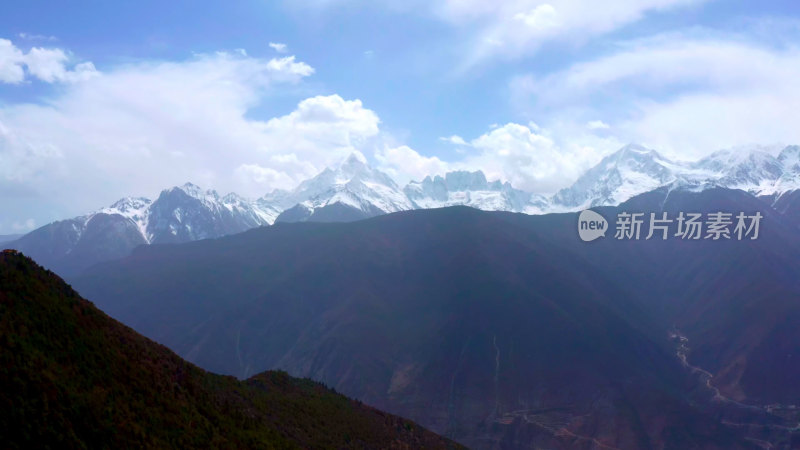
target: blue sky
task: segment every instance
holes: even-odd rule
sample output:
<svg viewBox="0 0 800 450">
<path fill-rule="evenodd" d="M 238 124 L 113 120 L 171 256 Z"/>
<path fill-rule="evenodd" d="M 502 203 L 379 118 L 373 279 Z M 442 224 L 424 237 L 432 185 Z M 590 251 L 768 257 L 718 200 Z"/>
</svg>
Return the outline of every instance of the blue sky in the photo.
<svg viewBox="0 0 800 450">
<path fill-rule="evenodd" d="M 514 0 L 489 2 L 470 0 L 398 1 L 302 0 L 226 2 L 11 2 L 0 15 L 0 223 L 0 233 L 22 232 L 50 221 L 94 210 L 126 195 L 156 196 L 160 189 L 190 180 L 203 186 L 256 197 L 276 188 L 289 188 L 356 150 L 401 182 L 455 169 L 483 170 L 490 179 L 502 179 L 526 190 L 548 193 L 565 186 L 604 155 L 629 142 L 638 142 L 677 158 L 694 159 L 718 149 L 757 144 L 799 143 L 800 131 L 794 118 L 800 101 L 800 6 L 796 1 L 652 0 Z"/>
</svg>

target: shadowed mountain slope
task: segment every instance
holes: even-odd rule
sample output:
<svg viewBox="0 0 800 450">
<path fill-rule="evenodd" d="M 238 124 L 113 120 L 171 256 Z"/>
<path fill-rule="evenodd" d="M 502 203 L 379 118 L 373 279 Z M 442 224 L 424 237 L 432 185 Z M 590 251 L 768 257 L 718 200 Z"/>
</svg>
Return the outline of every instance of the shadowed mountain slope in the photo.
<svg viewBox="0 0 800 450">
<path fill-rule="evenodd" d="M 348 399 L 312 381 L 293 378 L 282 372 L 266 372 L 243 381 L 208 373 L 105 315 L 81 297 L 59 278 L 15 251 L 4 251 L 0 258 L 0 429 L 4 448 L 418 448 L 449 448 L 457 446 L 411 422 Z"/>
<path fill-rule="evenodd" d="M 140 248 L 124 260 L 95 269 L 74 281 L 81 291 L 97 299 L 109 313 L 206 368 L 243 377 L 266 368 L 282 368 L 295 375 L 312 377 L 373 405 L 412 418 L 438 432 L 478 448 L 521 448 L 533 445 L 560 448 L 595 448 L 602 445 L 621 448 L 751 448 L 741 429 L 724 425 L 715 406 L 707 406 L 711 392 L 682 365 L 669 335 L 679 318 L 699 351 L 727 351 L 711 340 L 700 345 L 702 325 L 721 333 L 733 324 L 723 315 L 709 325 L 686 311 L 688 306 L 671 300 L 687 265 L 699 269 L 706 263 L 715 277 L 725 275 L 730 261 L 714 262 L 720 250 L 703 241 L 685 254 L 678 250 L 656 266 L 645 266 L 658 258 L 660 242 L 618 242 L 608 238 L 589 244 L 578 241 L 575 214 L 538 216 L 483 212 L 463 207 L 434 210 L 402 212 L 350 224 L 318 223 L 281 224 L 219 239 L 172 246 Z M 791 250 L 791 243 L 765 250 L 760 245 L 775 245 L 783 233 L 763 241 L 718 243 L 733 258 Z M 724 304 L 730 292 L 713 295 L 714 285 L 686 283 L 686 298 Z M 772 279 L 782 290 L 773 292 L 776 304 L 795 291 L 782 276 Z M 769 424 L 780 421 L 760 410 L 745 419 Z M 792 433 L 782 433 L 774 442 L 787 442 Z M 741 207 L 734 192 L 730 206 Z M 661 209 L 663 198 L 649 206 Z M 603 209 L 607 217 L 617 209 Z M 769 333 L 770 324 L 758 325 Z"/>
</svg>

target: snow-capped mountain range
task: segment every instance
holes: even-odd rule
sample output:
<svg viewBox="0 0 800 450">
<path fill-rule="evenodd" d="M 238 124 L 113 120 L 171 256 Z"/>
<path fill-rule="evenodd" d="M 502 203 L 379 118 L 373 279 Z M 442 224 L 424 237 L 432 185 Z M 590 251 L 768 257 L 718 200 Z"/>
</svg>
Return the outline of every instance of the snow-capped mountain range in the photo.
<svg viewBox="0 0 800 450">
<path fill-rule="evenodd" d="M 631 144 L 604 158 L 569 187 L 558 192 L 549 200 L 550 211 L 574 211 L 596 206 L 617 205 L 635 196 L 661 187 L 700 190 L 716 187 L 743 190 L 759 197 L 774 197 L 800 189 L 800 146 L 789 146 L 782 149 L 777 157 L 769 153 L 770 149 L 762 147 L 717 151 L 695 162 L 673 161 L 650 149 Z"/>
<path fill-rule="evenodd" d="M 499 181 L 488 182 L 484 174 L 480 171 L 473 172 L 463 171 L 449 172 L 444 176 L 427 177 L 420 182 L 410 182 L 403 191 L 416 209 L 435 208 L 458 205 L 464 205 L 484 210 L 522 212 L 532 214 L 539 214 L 548 210 L 548 201 L 546 197 L 513 188 L 509 182 L 503 183 Z"/>
<path fill-rule="evenodd" d="M 72 269 L 127 255 L 135 247 L 143 244 L 176 243 L 219 237 L 278 222 L 317 221 L 350 221 L 398 211 L 464 205 L 484 210 L 517 212 L 531 214 L 574 211 L 596 206 L 617 205 L 637 195 L 660 188 L 701 190 L 713 187 L 740 189 L 785 208 L 794 201 L 783 195 L 792 192 L 792 199 L 800 193 L 800 146 L 785 147 L 774 157 L 767 148 L 756 148 L 718 151 L 695 162 L 673 161 L 651 149 L 631 144 L 607 156 L 568 187 L 551 196 L 528 193 L 498 181 L 488 181 L 482 172 L 457 171 L 412 182 L 401 188 L 386 174 L 370 166 L 361 154 L 355 153 L 336 167 L 328 168 L 290 191 L 276 190 L 258 199 L 246 199 L 233 193 L 223 196 L 190 183 L 163 190 L 155 201 L 139 197 L 123 198 L 110 206 L 86 215 L 48 224 L 8 244 L 58 269 Z"/>
<path fill-rule="evenodd" d="M 404 193 L 388 175 L 369 166 L 362 154 L 353 153 L 337 168 L 327 168 L 316 176 L 303 182 L 293 191 L 275 191 L 262 198 L 264 202 L 275 204 L 284 210 L 276 220 L 290 222 L 310 220 L 330 221 L 351 220 L 415 208 Z"/>
</svg>

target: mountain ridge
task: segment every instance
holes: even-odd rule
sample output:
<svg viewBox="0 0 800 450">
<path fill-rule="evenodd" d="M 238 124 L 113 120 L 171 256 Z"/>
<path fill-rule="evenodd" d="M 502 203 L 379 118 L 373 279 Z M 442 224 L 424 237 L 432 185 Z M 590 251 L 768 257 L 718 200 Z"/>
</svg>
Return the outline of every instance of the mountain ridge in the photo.
<svg viewBox="0 0 800 450">
<path fill-rule="evenodd" d="M 187 242 L 200 239 L 215 238 L 278 222 L 318 221 L 329 222 L 353 221 L 398 211 L 464 205 L 484 210 L 542 214 L 573 211 L 600 206 L 615 206 L 635 196 L 661 188 L 697 191 L 719 187 L 741 189 L 798 219 L 800 227 L 800 212 L 796 212 L 793 192 L 800 192 L 800 146 L 786 146 L 776 157 L 761 148 L 717 151 L 695 162 L 672 161 L 654 150 L 631 143 L 606 157 L 567 187 L 548 197 L 516 189 L 508 182 L 488 181 L 482 171 L 458 171 L 410 182 L 401 189 L 387 174 L 370 166 L 362 154 L 355 152 L 334 168 L 327 168 L 290 191 L 276 190 L 255 200 L 249 200 L 232 193 L 223 196 L 190 183 L 163 190 L 155 201 L 139 197 L 127 197 L 93 213 L 45 225 L 13 241 L 10 246 L 31 254 L 44 264 L 65 273 L 77 272 L 96 263 L 123 257 L 138 245 Z"/>
<path fill-rule="evenodd" d="M 747 336 L 755 336 L 744 354 L 762 362 L 743 366 L 742 391 L 760 401 L 796 401 L 792 384 L 784 379 L 767 389 L 752 381 L 786 358 L 781 349 L 755 351 L 751 345 L 769 346 L 785 332 L 772 326 L 775 311 L 798 311 L 788 300 L 800 287 L 785 283 L 796 262 L 779 272 L 759 263 L 763 255 L 800 247 L 778 213 L 765 214 L 765 238 L 753 242 L 619 242 L 610 238 L 589 244 L 580 242 L 575 231 L 576 214 L 529 215 L 505 212 L 483 212 L 465 206 L 436 209 L 404 211 L 350 223 L 281 224 L 215 240 L 165 247 L 141 247 L 129 257 L 85 274 L 74 283 L 125 322 L 162 341 L 204 367 L 242 376 L 267 367 L 281 367 L 293 374 L 316 378 L 367 402 L 413 418 L 440 433 L 481 449 L 496 441 L 509 448 L 586 446 L 536 427 L 541 422 L 619 448 L 756 448 L 737 438 L 740 432 L 709 416 L 767 427 L 785 423 L 765 412 L 717 404 L 704 381 L 683 367 L 668 336 L 674 318 L 689 340 L 688 362 L 715 372 L 724 395 L 733 395 L 737 380 L 722 371 L 735 360 L 743 336 L 725 334 L 743 317 L 754 318 Z M 724 190 L 705 193 L 670 193 L 669 208 L 717 199 L 706 207 L 769 207 L 743 191 Z M 786 288 L 754 301 L 759 284 L 747 282 L 747 272 Z M 718 312 L 729 296 L 733 312 L 764 302 L 765 314 L 748 313 L 730 318 Z M 679 282 L 703 269 L 710 276 L 697 275 L 685 302 L 676 299 Z M 627 208 L 661 207 L 664 192 L 623 205 Z M 719 275 L 734 268 L 737 274 L 726 288 Z M 786 442 L 788 432 L 773 432 L 771 442 Z M 182 267 L 180 272 L 165 273 L 166 267 Z M 652 269 L 661 260 L 664 273 Z"/>
<path fill-rule="evenodd" d="M 0 411 L 0 430 L 5 448 L 360 448 L 461 448 L 409 421 L 380 411 L 344 397 L 315 382 L 290 377 L 284 372 L 264 372 L 243 381 L 207 372 L 183 360 L 167 348 L 148 339 L 104 314 L 57 277 L 20 253 L 8 249 L 0 254 Z"/>
</svg>

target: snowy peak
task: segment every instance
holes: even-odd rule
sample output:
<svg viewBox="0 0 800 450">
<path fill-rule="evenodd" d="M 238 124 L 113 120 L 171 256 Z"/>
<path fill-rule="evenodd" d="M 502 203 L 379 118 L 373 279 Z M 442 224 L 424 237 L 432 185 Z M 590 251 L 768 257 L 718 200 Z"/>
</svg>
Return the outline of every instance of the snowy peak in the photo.
<svg viewBox="0 0 800 450">
<path fill-rule="evenodd" d="M 179 191 L 190 197 L 198 200 L 208 205 L 215 205 L 219 204 L 220 198 L 219 194 L 214 190 L 211 189 L 205 190 L 198 186 L 190 182 L 188 182 L 181 186 L 176 186 L 164 192 L 172 193 Z"/>
<path fill-rule="evenodd" d="M 361 153 L 355 152 L 337 164 L 302 182 L 293 190 L 276 190 L 254 201 L 232 193 L 221 196 L 216 191 L 188 183 L 163 190 L 155 201 L 139 197 L 127 197 L 92 213 L 47 225 L 30 233 L 26 239 L 51 253 L 66 257 L 73 254 L 86 263 L 112 259 L 143 243 L 181 242 L 218 237 L 281 221 L 337 221 L 354 220 L 403 210 L 465 205 L 484 210 L 520 212 L 531 214 L 572 211 L 603 205 L 617 205 L 637 195 L 660 188 L 700 190 L 715 186 L 742 190 L 774 202 L 800 189 L 800 146 L 776 147 L 752 147 L 717 151 L 695 162 L 672 161 L 654 150 L 632 143 L 605 157 L 570 186 L 549 197 L 518 190 L 507 182 L 489 181 L 482 171 L 455 171 L 409 183 L 401 190 L 388 175 L 372 167 Z M 76 249 L 93 255 L 72 253 Z"/>
<path fill-rule="evenodd" d="M 758 194 L 773 190 L 774 183 L 783 173 L 783 166 L 777 158 L 760 150 L 755 150 L 747 152 L 726 150 L 713 153 L 695 164 L 695 168 L 710 172 L 706 177 L 719 186 L 745 190 Z"/>
<path fill-rule="evenodd" d="M 604 167 L 608 170 L 615 170 L 622 174 L 636 173 L 646 175 L 660 180 L 669 179 L 674 175 L 676 163 L 665 158 L 656 151 L 636 144 L 630 144 L 603 159 L 599 165 Z"/>
<path fill-rule="evenodd" d="M 153 201 L 143 197 L 125 197 L 116 202 L 109 207 L 100 211 L 111 214 L 116 213 L 125 216 L 129 216 L 134 214 L 138 214 L 145 210 Z"/>
<path fill-rule="evenodd" d="M 789 146 L 782 149 L 776 158 L 771 154 L 777 150 L 766 147 L 753 147 L 746 149 L 718 151 L 699 161 L 695 164 L 696 168 L 709 172 L 706 176 L 710 183 L 723 187 L 743 190 L 759 196 L 780 194 L 800 188 L 800 146 Z"/>
<path fill-rule="evenodd" d="M 149 211 L 152 201 L 143 197 L 126 197 L 117 201 L 109 207 L 101 209 L 96 214 L 120 215 L 130 221 L 137 229 L 145 242 L 150 242 L 146 231 L 149 215 Z"/>
<path fill-rule="evenodd" d="M 487 181 L 486 177 L 482 171 L 476 171 L 472 172 L 464 171 L 453 171 L 455 172 L 450 172 L 445 175 L 444 182 L 450 191 L 488 190 L 492 190 Z M 442 177 L 436 177 L 440 179 Z"/>
<path fill-rule="evenodd" d="M 187 183 L 163 191 L 149 207 L 146 234 L 147 240 L 152 243 L 165 242 L 184 242 L 207 238 L 213 238 L 244 231 L 248 229 L 273 223 L 280 211 L 259 200 L 252 201 L 231 193 L 222 197 L 214 190 L 205 190 L 191 183 Z"/>
<path fill-rule="evenodd" d="M 604 158 L 594 167 L 590 169 L 571 186 L 560 191 L 553 197 L 554 209 L 560 210 L 580 209 L 603 205 L 617 205 L 634 196 L 676 181 L 679 173 L 686 168 L 680 164 L 669 160 L 654 150 L 635 144 L 630 144 Z"/>
<path fill-rule="evenodd" d="M 314 177 L 303 182 L 293 191 L 276 191 L 264 197 L 264 201 L 273 200 L 279 203 L 284 209 L 291 210 L 281 217 L 280 221 L 308 220 L 318 210 L 336 205 L 336 217 L 368 217 L 380 214 L 412 209 L 412 204 L 391 178 L 386 174 L 370 166 L 362 154 L 353 153 L 335 168 L 327 168 Z"/>
<path fill-rule="evenodd" d="M 553 210 L 574 210 L 603 205 L 616 205 L 634 196 L 667 185 L 700 189 L 712 186 L 743 190 L 758 196 L 778 194 L 800 188 L 800 146 L 790 146 L 783 149 L 776 158 L 777 148 L 755 146 L 717 151 L 695 162 L 689 163 L 672 161 L 656 152 L 637 145 L 629 145 L 602 159 L 600 163 L 586 172 L 573 185 L 558 192 L 553 198 Z"/>
<path fill-rule="evenodd" d="M 404 192 L 415 208 L 434 208 L 458 205 L 464 205 L 485 210 L 524 212 L 532 210 L 539 211 L 543 205 L 543 199 L 526 192 L 515 189 L 508 183 L 503 183 L 499 181 L 488 182 L 482 171 L 456 171 L 447 173 L 443 176 L 427 177 L 420 182 L 411 182 L 404 188 Z"/>
<path fill-rule="evenodd" d="M 336 184 L 348 185 L 358 183 L 377 183 L 396 190 L 397 186 L 393 179 L 386 174 L 370 166 L 361 152 L 354 152 L 346 159 L 341 164 L 333 173 L 336 180 Z"/>
</svg>

